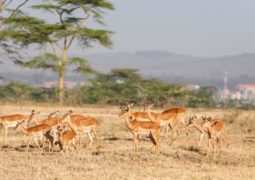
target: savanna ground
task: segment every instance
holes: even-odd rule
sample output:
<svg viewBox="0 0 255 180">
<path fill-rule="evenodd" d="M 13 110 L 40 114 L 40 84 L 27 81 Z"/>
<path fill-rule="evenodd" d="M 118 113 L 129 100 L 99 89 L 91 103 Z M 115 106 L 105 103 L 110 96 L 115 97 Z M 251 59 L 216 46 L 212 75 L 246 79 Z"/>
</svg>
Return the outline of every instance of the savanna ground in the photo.
<svg viewBox="0 0 255 180">
<path fill-rule="evenodd" d="M 68 153 L 65 156 L 58 152 L 48 153 L 46 149 L 43 153 L 33 144 L 26 153 L 22 133 L 10 129 L 8 139 L 8 146 L 2 147 L 2 136 L 3 132 L 1 128 L 0 169 L 0 179 L 255 179 L 255 112 L 253 111 L 208 109 L 188 109 L 186 116 L 187 121 L 189 116 L 195 114 L 199 117 L 205 115 L 224 119 L 226 123 L 226 131 L 228 135 L 230 143 L 228 149 L 224 143 L 222 145 L 222 153 L 212 162 L 212 151 L 208 157 L 205 157 L 207 149 L 207 137 L 203 140 L 201 149 L 197 151 L 196 147 L 198 142 L 199 134 L 195 129 L 189 129 L 189 135 L 187 135 L 183 131 L 173 143 L 171 136 L 162 138 L 161 145 L 161 152 L 159 155 L 149 152 L 152 145 L 148 138 L 141 138 L 139 142 L 139 152 L 133 152 L 132 137 L 125 125 L 124 121 L 117 117 L 120 111 L 118 107 L 106 107 L 94 106 L 78 107 L 38 106 L 22 106 L 0 105 L 0 115 L 4 115 L 14 113 L 21 113 L 28 114 L 33 109 L 41 111 L 39 118 L 43 118 L 46 114 L 56 110 L 60 110 L 62 114 L 71 109 L 77 113 L 81 113 L 88 116 L 94 117 L 99 121 L 100 148 L 96 149 L 95 145 L 90 149 L 85 147 L 88 141 L 87 137 L 83 136 L 83 147 L 76 152 Z"/>
</svg>

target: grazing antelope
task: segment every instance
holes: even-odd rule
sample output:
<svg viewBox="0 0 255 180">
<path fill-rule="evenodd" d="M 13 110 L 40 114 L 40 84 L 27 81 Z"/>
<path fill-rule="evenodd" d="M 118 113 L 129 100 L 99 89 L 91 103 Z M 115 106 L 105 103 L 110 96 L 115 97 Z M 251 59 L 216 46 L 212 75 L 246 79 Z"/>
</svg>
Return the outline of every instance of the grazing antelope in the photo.
<svg viewBox="0 0 255 180">
<path fill-rule="evenodd" d="M 92 133 L 94 135 L 96 142 L 98 148 L 99 143 L 98 145 L 99 138 L 97 132 L 97 125 L 98 127 L 97 121 L 96 119 L 89 117 L 81 119 L 80 116 L 76 116 L 76 118 L 72 118 L 72 116 L 69 117 L 71 118 L 67 118 L 62 122 L 67 122 L 72 129 L 73 129 L 75 133 L 79 134 L 79 146 L 81 143 L 81 136 L 84 132 L 85 133 L 88 135 L 90 141 L 89 146 L 90 149 L 94 140 L 93 139 Z"/>
<path fill-rule="evenodd" d="M 56 135 L 56 131 L 55 131 L 57 126 L 60 124 L 61 124 L 61 118 L 56 117 L 52 117 L 53 113 L 52 113 L 47 116 L 51 118 L 47 118 L 40 121 L 39 122 L 36 116 L 35 121 L 36 126 L 39 125 L 45 124 L 51 127 L 51 129 L 47 134 L 47 138 L 49 139 L 53 139 L 53 144 L 55 143 Z M 43 138 L 45 137 L 43 136 L 41 136 L 40 143 L 42 143 L 43 148 L 44 146 L 44 142 L 45 142 Z M 28 123 L 31 122 L 30 120 Z"/>
<path fill-rule="evenodd" d="M 207 133 L 209 138 L 208 143 L 208 152 L 209 150 L 210 144 L 213 149 L 213 159 L 214 159 L 219 148 L 221 151 L 220 142 L 221 136 L 223 135 L 227 143 L 227 147 L 229 145 L 228 142 L 227 137 L 225 131 L 225 125 L 223 120 L 219 119 L 216 119 L 208 118 L 204 120 L 203 125 L 202 125 L 205 130 Z M 208 153 L 207 154 L 208 156 Z"/>
<path fill-rule="evenodd" d="M 37 138 L 42 139 L 42 138 L 44 135 L 49 142 L 49 152 L 52 149 L 53 145 L 53 139 L 49 138 L 49 134 L 52 128 L 52 125 L 50 124 L 40 124 L 33 127 L 27 128 L 24 127 L 23 124 L 26 121 L 21 121 L 23 122 L 20 122 L 16 125 L 15 130 L 20 129 L 24 134 L 28 136 L 27 151 L 28 151 L 29 146 L 32 139 L 34 139 L 35 142 L 39 149 L 42 151 L 42 150 L 37 141 Z M 66 113 L 68 114 L 63 115 L 63 116 L 61 120 L 63 120 L 68 117 L 69 117 L 71 112 Z"/>
<path fill-rule="evenodd" d="M 152 142 L 155 146 L 156 152 L 159 153 L 160 143 L 159 135 L 160 131 L 160 126 L 157 122 L 149 121 L 140 121 L 134 120 L 130 121 L 130 116 L 129 112 L 130 110 L 131 109 L 127 108 L 120 107 L 121 111 L 121 112 L 119 115 L 119 117 L 123 118 L 127 127 L 133 135 L 133 141 L 134 151 L 137 151 L 138 147 L 137 148 L 138 140 L 138 135 L 149 135 L 150 138 Z"/>
<path fill-rule="evenodd" d="M 14 114 L 12 115 L 1 116 L 0 119 L 0 123 L 2 126 L 4 130 L 3 142 L 4 146 L 6 144 L 6 140 L 8 131 L 8 127 L 9 128 L 13 127 L 12 128 L 16 127 L 16 125 L 20 122 L 24 121 L 28 118 L 27 117 L 21 114 Z M 34 116 L 35 112 L 36 111 L 32 110 L 28 120 L 27 121 L 27 122 L 31 120 Z"/>
<path fill-rule="evenodd" d="M 214 144 L 213 149 L 214 147 L 214 154 L 215 154 L 218 148 L 219 144 L 220 136 L 223 135 L 225 139 L 226 140 L 227 140 L 227 136 L 226 136 L 224 128 L 225 126 L 223 121 L 219 119 L 214 119 L 210 118 L 202 117 L 203 122 L 201 122 L 201 123 L 194 119 L 198 118 L 195 116 L 191 116 L 188 123 L 188 128 L 193 127 L 197 129 L 200 133 L 199 143 L 198 144 L 198 148 L 200 148 L 201 142 L 204 135 L 204 134 L 208 134 L 209 139 L 208 140 L 208 151 L 209 149 L 211 147 L 209 146 Z M 228 147 L 228 143 L 227 141 L 227 145 Z"/>
<path fill-rule="evenodd" d="M 51 116 L 58 112 L 59 111 L 56 111 L 54 112 L 50 114 L 49 114 L 48 118 L 45 119 L 40 121 L 36 121 L 36 123 L 37 125 L 42 124 L 47 124 L 51 126 L 52 128 L 52 130 L 54 141 L 53 145 L 54 143 L 55 145 L 56 138 L 57 136 L 56 131 L 56 127 L 62 123 L 62 119 L 64 118 L 59 117 L 53 117 Z M 68 113 L 70 116 L 71 121 L 77 122 L 77 121 L 81 120 L 86 119 L 86 117 L 80 114 L 71 114 L 74 112 L 70 110 L 66 115 L 67 115 Z M 62 117 L 66 116 L 64 114 L 64 116 Z M 91 137 L 90 135 L 89 137 Z"/>
<path fill-rule="evenodd" d="M 16 125 L 15 130 L 20 129 L 26 136 L 27 134 L 28 139 L 27 146 L 27 152 L 32 139 L 34 140 L 38 148 L 42 151 L 42 150 L 37 141 L 37 138 L 41 139 L 40 138 L 47 132 L 48 132 L 51 128 L 52 127 L 46 124 L 41 124 L 33 127 L 27 128 L 26 129 L 23 125 L 25 121 L 22 121 L 20 122 Z M 50 150 L 50 147 L 49 148 Z"/>
<path fill-rule="evenodd" d="M 69 125 L 67 122 L 62 123 L 57 129 L 58 129 L 57 135 L 58 135 L 60 149 L 62 153 L 63 151 L 65 152 L 69 151 L 69 149 L 70 143 L 74 148 L 76 151 L 75 137 L 76 135 L 74 131 Z"/>
<path fill-rule="evenodd" d="M 51 130 L 48 132 L 47 133 L 45 137 L 48 139 L 53 139 L 52 142 L 53 140 L 52 144 L 54 144 L 56 139 L 56 130 L 57 126 L 61 124 L 63 119 L 67 117 L 68 116 L 70 116 L 72 112 L 69 111 L 69 112 L 65 114 L 61 117 L 52 117 L 51 116 L 57 112 L 56 110 L 54 113 L 49 114 L 49 115 L 51 118 L 48 118 L 40 121 L 36 120 L 36 125 L 40 125 L 45 124 L 51 127 Z M 44 147 L 44 143 L 43 136 L 42 137 L 40 140 L 40 143 L 41 141 L 43 147 Z M 34 115 L 35 117 L 35 114 Z"/>
<path fill-rule="evenodd" d="M 193 127 L 197 129 L 200 133 L 199 141 L 198 145 L 198 149 L 200 148 L 201 142 L 205 133 L 206 133 L 206 131 L 203 127 L 203 123 L 201 123 L 196 120 L 198 118 L 195 116 L 191 116 L 188 122 L 188 128 Z"/>
<path fill-rule="evenodd" d="M 155 113 L 155 114 L 153 117 L 150 108 L 154 105 L 148 105 L 147 108 L 147 112 L 148 118 L 152 121 L 158 122 L 162 127 L 169 126 L 172 130 L 173 134 L 173 138 L 176 139 L 176 127 L 180 121 L 185 127 L 186 132 L 187 134 L 187 130 L 185 122 L 182 116 L 184 116 L 185 110 L 184 108 L 177 108 L 169 109 L 160 113 Z M 181 117 L 182 117 L 182 119 L 178 119 Z"/>
</svg>

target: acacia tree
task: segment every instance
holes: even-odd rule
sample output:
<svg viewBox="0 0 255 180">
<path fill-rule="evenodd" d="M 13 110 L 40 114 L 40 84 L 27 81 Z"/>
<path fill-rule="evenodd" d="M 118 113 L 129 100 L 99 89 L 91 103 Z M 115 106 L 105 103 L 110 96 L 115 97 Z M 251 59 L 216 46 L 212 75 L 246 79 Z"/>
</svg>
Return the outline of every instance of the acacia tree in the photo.
<svg viewBox="0 0 255 180">
<path fill-rule="evenodd" d="M 21 8 L 26 5 L 29 1 L 29 0 L 20 1 L 6 0 L 0 0 L 0 31 L 4 29 L 4 25 L 3 21 L 7 18 L 14 16 L 18 16 L 22 14 Z M 16 57 L 12 55 L 17 55 L 18 54 L 17 49 L 14 44 L 10 44 L 4 41 L 0 41 L 0 57 L 3 58 L 10 57 L 8 58 L 12 58 Z M 2 58 L 0 61 L 0 65 L 2 62 Z M 2 79 L 1 75 L 0 78 L 1 79 Z"/>
<path fill-rule="evenodd" d="M 104 10 L 114 10 L 113 4 L 105 0 L 52 0 L 50 1 L 43 1 L 42 4 L 33 5 L 32 8 L 39 11 L 43 11 L 51 13 L 53 22 L 48 22 L 37 17 L 25 16 L 18 17 L 16 16 L 5 19 L 4 23 L 9 27 L 4 31 L 0 32 L 0 39 L 8 41 L 11 39 L 14 43 L 19 44 L 24 47 L 28 47 L 34 44 L 42 45 L 46 45 L 51 48 L 51 52 L 37 56 L 28 61 L 16 61 L 17 63 L 30 68 L 37 68 L 50 69 L 58 74 L 58 94 L 59 102 L 63 104 L 64 92 L 64 76 L 69 64 L 76 64 L 74 71 L 85 73 L 93 73 L 94 71 L 90 68 L 85 59 L 78 57 L 69 58 L 68 54 L 70 47 L 75 45 L 85 47 L 90 47 L 95 42 L 107 47 L 112 45 L 110 38 L 111 31 L 100 29 L 92 29 L 87 26 L 86 22 L 90 19 L 99 24 L 104 25 L 103 18 Z"/>
</svg>

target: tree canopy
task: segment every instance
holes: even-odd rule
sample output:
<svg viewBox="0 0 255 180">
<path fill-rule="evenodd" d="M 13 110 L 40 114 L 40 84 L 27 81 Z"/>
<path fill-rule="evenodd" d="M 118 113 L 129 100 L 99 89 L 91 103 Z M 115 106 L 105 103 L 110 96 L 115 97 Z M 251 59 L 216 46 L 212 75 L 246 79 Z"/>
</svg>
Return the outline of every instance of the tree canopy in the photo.
<svg viewBox="0 0 255 180">
<path fill-rule="evenodd" d="M 43 1 L 32 6 L 32 9 L 36 11 L 41 11 L 51 13 L 53 22 L 50 22 L 38 17 L 25 15 L 17 16 L 12 16 L 4 19 L 3 22 L 6 28 L 0 32 L 0 42 L 11 42 L 21 46 L 22 47 L 28 47 L 32 45 L 37 45 L 50 47 L 51 51 L 33 58 L 28 61 L 20 60 L 16 60 L 16 63 L 29 68 L 39 68 L 52 70 L 52 71 L 57 73 L 59 78 L 58 95 L 60 103 L 62 103 L 64 99 L 64 76 L 68 66 L 75 66 L 74 71 L 86 74 L 91 73 L 97 73 L 89 67 L 85 59 L 80 57 L 69 57 L 68 54 L 70 47 L 76 44 L 76 47 L 81 47 L 83 48 L 92 47 L 95 42 L 106 47 L 111 47 L 112 43 L 110 39 L 112 32 L 107 30 L 90 28 L 86 23 L 89 19 L 101 25 L 104 25 L 103 17 L 105 10 L 114 10 L 114 6 L 109 2 L 105 0 L 52 0 L 50 1 Z"/>
</svg>

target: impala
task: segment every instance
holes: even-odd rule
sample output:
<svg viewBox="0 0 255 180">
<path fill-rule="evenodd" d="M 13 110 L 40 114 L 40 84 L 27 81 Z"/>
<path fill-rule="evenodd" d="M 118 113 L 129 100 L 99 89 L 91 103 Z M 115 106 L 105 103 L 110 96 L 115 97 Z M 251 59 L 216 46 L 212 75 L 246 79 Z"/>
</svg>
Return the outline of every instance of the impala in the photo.
<svg viewBox="0 0 255 180">
<path fill-rule="evenodd" d="M 16 125 L 15 130 L 20 129 L 26 136 L 27 134 L 28 139 L 27 146 L 27 152 L 32 139 L 34 140 L 38 148 L 42 151 L 42 150 L 37 141 L 37 138 L 41 138 L 46 132 L 50 131 L 51 128 L 52 127 L 46 124 L 41 124 L 33 127 L 27 128 L 26 129 L 23 125 L 25 121 L 22 121 L 20 122 Z M 49 148 L 50 150 L 50 147 Z"/>
<path fill-rule="evenodd" d="M 148 110 L 148 106 L 150 105 L 146 104 L 144 106 L 144 111 L 142 112 L 133 112 L 132 113 L 131 108 L 134 104 L 135 103 L 130 104 L 128 103 L 127 107 L 129 110 L 129 115 L 131 120 L 144 121 L 151 121 L 151 119 L 149 119 L 147 112 Z M 163 128 L 162 133 L 164 130 L 166 126 L 167 134 L 168 136 L 168 122 L 167 124 L 163 123 L 160 125 L 164 127 Z M 153 117 L 153 119 L 155 119 L 158 113 L 151 112 L 151 114 Z"/>
<path fill-rule="evenodd" d="M 74 148 L 76 151 L 75 138 L 76 134 L 75 134 L 74 130 L 70 127 L 68 123 L 64 122 L 66 123 L 62 123 L 58 128 L 58 132 L 57 133 L 59 141 L 60 148 L 61 152 L 65 152 L 69 151 L 69 149 L 70 143 Z"/>
<path fill-rule="evenodd" d="M 79 134 L 79 146 L 81 143 L 81 136 L 84 132 L 85 133 L 88 135 L 90 141 L 89 146 L 90 149 L 91 147 L 91 146 L 94 140 L 93 139 L 92 134 L 94 135 L 96 142 L 98 148 L 99 143 L 98 145 L 99 138 L 97 132 L 97 125 L 98 127 L 97 120 L 95 119 L 90 117 L 84 118 L 72 118 L 70 115 L 70 118 L 66 118 L 63 122 L 67 122 L 72 129 L 73 129 L 75 133 Z"/>
<path fill-rule="evenodd" d="M 12 115 L 1 116 L 0 119 L 0 123 L 2 126 L 4 130 L 4 134 L 3 138 L 4 137 L 3 142 L 4 146 L 6 143 L 6 139 L 8 131 L 8 128 L 15 127 L 16 127 L 16 125 L 20 122 L 24 121 L 28 118 L 27 117 L 21 114 L 14 114 Z M 26 121 L 30 121 L 34 116 L 35 112 L 36 111 L 32 110 L 28 120 Z"/>
<path fill-rule="evenodd" d="M 219 119 L 206 118 L 208 119 L 204 120 L 203 125 L 202 125 L 204 129 L 205 129 L 207 133 L 209 138 L 208 143 L 208 152 L 209 150 L 210 145 L 211 145 L 213 149 L 213 159 L 214 159 L 219 148 L 221 150 L 220 144 L 221 136 L 223 135 L 226 141 L 228 147 L 229 144 L 228 143 L 227 137 L 225 131 L 225 125 L 223 120 Z M 208 153 L 207 154 L 208 156 Z"/>
<path fill-rule="evenodd" d="M 132 113 L 131 108 L 134 104 L 135 103 L 128 103 L 127 108 L 129 109 L 128 113 L 129 111 L 129 115 L 131 120 L 144 121 L 150 121 L 149 117 L 148 119 L 147 110 L 147 106 L 149 105 L 145 104 L 144 106 L 144 110 L 143 112 L 137 111 L 139 112 L 133 112 Z M 151 112 L 152 116 L 154 116 L 157 114 L 152 112 L 152 114 Z"/>
<path fill-rule="evenodd" d="M 52 126 L 48 124 L 40 124 L 33 127 L 27 128 L 26 129 L 23 125 L 25 121 L 21 121 L 16 125 L 15 130 L 19 129 L 28 137 L 27 150 L 28 152 L 28 149 L 32 139 L 33 139 L 40 150 L 42 151 L 42 150 L 37 141 L 38 137 L 40 139 L 44 136 L 46 137 L 49 142 L 49 151 L 50 151 L 53 145 L 53 141 L 52 139 L 48 137 L 50 132 L 52 128 Z M 68 114 L 63 115 L 62 119 L 64 119 L 70 116 L 70 112 L 66 113 Z"/>
<path fill-rule="evenodd" d="M 55 117 L 47 118 L 43 120 L 40 121 L 36 120 L 36 125 L 40 125 L 45 124 L 51 127 L 51 131 L 47 133 L 47 138 L 49 139 L 53 139 L 53 145 L 55 142 L 57 134 L 56 136 L 56 130 L 57 126 L 61 124 L 63 119 L 72 114 L 72 111 L 69 111 L 69 112 L 65 114 L 61 117 Z M 44 142 L 42 138 L 41 140 L 40 140 L 44 148 Z M 54 111 L 56 112 L 49 114 L 52 115 L 54 114 L 58 111 Z M 36 114 L 32 115 L 35 116 L 35 115 Z M 49 134 L 52 133 L 52 135 Z"/>
<path fill-rule="evenodd" d="M 52 118 L 47 118 L 43 120 L 39 121 L 37 119 L 36 123 L 37 125 L 42 124 L 47 124 L 51 126 L 52 128 L 54 143 L 52 144 L 55 144 L 56 138 L 57 136 L 56 131 L 56 127 L 62 123 L 62 119 L 64 118 L 58 117 L 53 117 L 51 116 L 59 111 L 56 111 L 48 115 L 48 117 L 50 116 Z M 75 123 L 79 125 L 79 121 L 86 119 L 87 118 L 83 115 L 79 114 L 72 114 L 73 112 L 71 109 L 67 114 L 71 115 L 70 116 L 70 120 L 75 124 Z M 90 144 L 92 143 L 93 139 L 91 136 L 90 132 L 85 131 L 87 132 L 85 133 L 88 133 L 91 143 Z"/>
<path fill-rule="evenodd" d="M 138 142 L 138 135 L 149 135 L 150 138 L 152 142 L 155 146 L 156 152 L 159 153 L 160 143 L 159 135 L 160 131 L 160 126 L 157 122 L 149 121 L 140 121 L 134 120 L 130 121 L 130 118 L 129 113 L 130 109 L 128 108 L 126 108 L 120 107 L 121 111 L 122 112 L 118 115 L 125 120 L 125 123 L 128 129 L 129 129 L 133 136 L 133 143 L 134 151 L 137 151 L 138 147 L 137 148 Z"/>
<path fill-rule="evenodd" d="M 153 116 L 150 109 L 154 105 L 150 105 L 148 106 L 147 107 L 147 112 L 148 118 L 152 121 L 158 122 L 160 125 L 161 126 L 166 127 L 164 126 L 168 126 L 172 129 L 174 140 L 176 137 L 176 127 L 180 121 L 185 127 L 186 133 L 188 133 L 187 130 L 187 128 L 185 122 L 183 118 L 185 111 L 185 109 L 183 108 L 175 108 L 169 109 L 160 113 L 155 113 L 155 115 Z"/>
<path fill-rule="evenodd" d="M 47 124 L 52 126 L 56 126 L 60 124 L 61 124 L 62 120 L 62 118 L 60 117 L 54 117 L 52 116 L 58 112 L 59 111 L 55 111 L 55 112 L 49 114 L 48 117 L 48 118 L 38 121 L 38 118 L 34 119 L 36 120 L 35 124 L 36 122 L 36 125 L 41 124 Z M 68 113 L 70 116 L 71 120 L 75 121 L 80 119 L 84 119 L 87 118 L 83 115 L 79 114 L 72 114 L 73 112 L 71 109 Z M 30 122 L 29 120 L 28 124 Z"/>
<path fill-rule="evenodd" d="M 208 151 L 209 149 L 211 147 L 209 146 L 214 144 L 214 156 L 219 146 L 220 135 L 221 136 L 222 134 L 227 142 L 227 147 L 228 145 L 228 143 L 226 134 L 224 129 L 225 126 L 223 120 L 217 119 L 212 119 L 211 117 L 207 118 L 206 117 L 202 117 L 203 122 L 201 122 L 201 123 L 194 119 L 198 118 L 196 116 L 192 116 L 189 120 L 188 125 L 188 127 L 193 127 L 197 129 L 200 133 L 199 143 L 198 144 L 198 148 L 200 148 L 200 145 L 204 134 L 208 134 L 209 139 L 208 140 Z"/>
<path fill-rule="evenodd" d="M 206 131 L 203 127 L 203 123 L 201 123 L 196 120 L 198 118 L 195 116 L 191 116 L 188 122 L 188 128 L 193 127 L 197 129 L 200 133 L 200 136 L 198 145 L 198 149 L 200 148 L 201 142 L 205 133 L 206 133 Z"/>
</svg>

